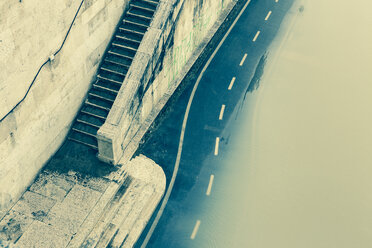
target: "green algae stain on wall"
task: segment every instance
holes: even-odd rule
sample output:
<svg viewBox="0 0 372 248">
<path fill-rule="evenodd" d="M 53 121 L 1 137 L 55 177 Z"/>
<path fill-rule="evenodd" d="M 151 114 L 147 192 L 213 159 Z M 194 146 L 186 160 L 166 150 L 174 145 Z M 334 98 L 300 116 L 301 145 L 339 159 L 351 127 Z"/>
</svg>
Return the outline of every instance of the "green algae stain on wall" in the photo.
<svg viewBox="0 0 372 248">
<path fill-rule="evenodd" d="M 182 36 L 177 43 L 175 36 L 172 37 L 174 46 L 170 48 L 170 56 L 167 56 L 164 69 L 165 76 L 164 77 L 168 84 L 168 88 L 171 87 L 171 83 L 176 79 L 183 67 L 185 65 L 195 49 L 200 45 L 206 34 L 217 18 L 221 13 L 225 7 L 224 1 L 221 1 L 216 8 L 218 10 L 215 12 L 208 10 L 203 11 L 203 5 L 198 5 L 193 8 L 193 16 L 192 27 L 190 31 L 182 35 Z"/>
</svg>

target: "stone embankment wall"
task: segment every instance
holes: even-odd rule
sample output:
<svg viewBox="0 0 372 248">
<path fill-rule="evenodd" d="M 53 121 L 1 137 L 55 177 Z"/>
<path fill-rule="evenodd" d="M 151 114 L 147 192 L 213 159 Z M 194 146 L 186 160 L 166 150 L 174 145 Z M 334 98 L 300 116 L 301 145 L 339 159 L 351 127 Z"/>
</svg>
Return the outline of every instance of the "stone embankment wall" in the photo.
<svg viewBox="0 0 372 248">
<path fill-rule="evenodd" d="M 219 24 L 235 4 L 236 0 L 161 0 L 149 29 L 143 39 L 128 73 L 105 123 L 98 132 L 99 157 L 103 160 L 115 164 L 122 158 L 130 159 L 144 133 L 181 81 L 200 51 L 202 46 L 206 46 L 206 40 Z"/>
<path fill-rule="evenodd" d="M 0 213 L 11 205 L 32 181 L 41 168 L 62 143 L 90 85 L 106 47 L 121 16 L 128 5 L 129 0 L 85 0 L 63 48 L 53 61 L 46 64 L 41 71 L 27 97 L 16 109 L 0 122 Z M 0 1 L 0 120 L 22 99 L 39 68 L 50 56 L 58 50 L 79 7 L 81 0 L 35 0 L 31 1 Z"/>
</svg>

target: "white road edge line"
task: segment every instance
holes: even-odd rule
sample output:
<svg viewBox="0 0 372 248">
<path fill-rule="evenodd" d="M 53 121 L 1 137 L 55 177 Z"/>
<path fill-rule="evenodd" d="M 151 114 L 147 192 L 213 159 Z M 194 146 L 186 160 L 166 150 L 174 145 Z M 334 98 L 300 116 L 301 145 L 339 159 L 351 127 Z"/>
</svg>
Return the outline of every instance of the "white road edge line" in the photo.
<svg viewBox="0 0 372 248">
<path fill-rule="evenodd" d="M 233 86 L 236 79 L 236 77 L 233 77 L 229 85 L 228 90 L 231 90 Z"/>
<path fill-rule="evenodd" d="M 265 19 L 265 21 L 267 21 L 271 15 L 272 11 L 269 11 Z"/>
<path fill-rule="evenodd" d="M 214 175 L 212 174 L 210 177 L 210 179 L 208 187 L 206 193 L 207 196 L 209 196 L 211 192 L 214 179 Z"/>
<path fill-rule="evenodd" d="M 191 235 L 190 238 L 190 239 L 194 240 L 195 238 L 201 223 L 201 221 L 199 220 L 197 220 Z"/>
<path fill-rule="evenodd" d="M 219 116 L 219 120 L 222 120 L 223 118 L 224 113 L 226 105 L 225 107 L 224 103 L 221 107 L 220 113 Z"/>
<path fill-rule="evenodd" d="M 214 154 L 216 157 L 218 154 L 219 150 L 219 146 L 220 138 L 218 137 L 216 137 L 215 149 Z"/>
<path fill-rule="evenodd" d="M 246 55 L 245 53 L 239 65 L 240 66 L 242 66 L 244 63 L 247 57 L 247 53 Z"/>
<path fill-rule="evenodd" d="M 257 31 L 257 32 L 254 38 L 253 37 L 253 41 L 254 43 L 257 39 L 260 33 L 260 31 Z"/>
<path fill-rule="evenodd" d="M 211 56 L 206 63 L 203 69 L 199 75 L 197 80 L 194 86 L 191 94 L 189 100 L 186 110 L 183 122 L 182 127 L 177 155 L 175 164 L 171 180 L 168 187 L 166 191 L 158 212 L 140 248 L 145 248 L 147 245 L 161 217 L 164 211 L 166 205 L 169 199 L 171 193 L 174 186 L 175 181 L 178 172 L 183 145 L 183 141 L 188 118 L 192 102 L 199 84 L 204 73 L 220 48 L 241 16 L 249 5 L 250 1 L 247 1 L 242 9 L 220 42 Z"/>
</svg>

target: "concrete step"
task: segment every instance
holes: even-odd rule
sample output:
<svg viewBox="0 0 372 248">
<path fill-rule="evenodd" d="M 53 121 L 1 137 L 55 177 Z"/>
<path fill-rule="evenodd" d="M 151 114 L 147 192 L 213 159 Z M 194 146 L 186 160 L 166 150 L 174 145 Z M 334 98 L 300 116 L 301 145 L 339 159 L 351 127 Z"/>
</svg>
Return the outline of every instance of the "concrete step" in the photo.
<svg viewBox="0 0 372 248">
<path fill-rule="evenodd" d="M 129 18 L 127 18 L 123 20 L 123 23 L 124 25 L 127 24 L 133 25 L 139 28 L 146 28 L 146 30 L 149 26 L 148 24 L 135 21 L 133 21 Z"/>
<path fill-rule="evenodd" d="M 158 2 L 152 1 L 136 0 L 132 0 L 130 3 L 130 5 L 138 6 L 155 11 L 158 5 Z"/>
<path fill-rule="evenodd" d="M 95 113 L 88 108 L 83 109 L 85 108 L 83 108 L 80 112 L 80 113 L 91 116 L 98 119 L 103 120 L 103 123 L 106 119 L 106 116 L 99 115 Z"/>
<path fill-rule="evenodd" d="M 159 1 L 157 0 L 139 0 L 139 1 L 154 5 L 158 5 L 159 3 Z"/>
<path fill-rule="evenodd" d="M 108 114 L 108 111 L 104 109 L 97 107 L 93 105 L 84 104 L 81 111 L 85 111 L 83 112 L 85 113 L 96 116 L 98 118 L 103 118 L 105 120 Z"/>
<path fill-rule="evenodd" d="M 129 30 L 120 30 L 119 28 L 119 32 L 116 33 L 115 38 L 123 40 L 127 40 L 135 42 L 140 43 L 143 37 L 143 34 L 139 34 L 131 31 Z"/>
<path fill-rule="evenodd" d="M 131 201 L 124 201 L 119 205 L 115 214 L 104 232 L 104 233 L 95 248 L 102 248 L 111 247 L 112 242 L 116 236 L 121 226 L 124 226 L 125 231 L 127 234 L 132 227 L 139 214 L 137 211 L 143 209 L 147 202 L 148 192 L 153 189 L 148 186 L 144 186 L 142 185 L 141 190 L 133 190 L 134 195 L 137 199 L 135 202 Z M 137 186 L 141 186 L 141 184 L 134 182 Z M 127 229 L 129 229 L 127 233 Z M 130 194 L 127 195 L 130 196 Z"/>
<path fill-rule="evenodd" d="M 105 62 L 101 65 L 100 70 L 105 70 L 103 71 L 110 72 L 115 74 L 122 75 L 124 77 L 125 77 L 128 71 L 128 68 L 126 67 L 119 66 L 115 64 L 109 62 L 103 61 Z M 112 47 L 113 49 L 113 46 Z"/>
<path fill-rule="evenodd" d="M 132 60 L 133 60 L 134 57 L 136 53 L 136 50 L 130 48 L 119 46 L 113 46 L 115 45 L 111 46 L 110 50 L 109 51 L 119 54 L 123 56 L 125 56 Z"/>
<path fill-rule="evenodd" d="M 96 128 L 98 130 L 100 127 L 100 125 L 96 125 L 96 124 L 87 120 L 78 119 L 77 118 L 76 123 L 80 123 L 86 125 Z"/>
<path fill-rule="evenodd" d="M 135 197 L 135 194 L 139 192 L 142 189 L 143 185 L 140 185 L 140 187 L 133 187 L 133 178 L 129 176 L 126 176 L 123 183 L 116 193 L 112 199 L 106 206 L 99 220 L 94 226 L 90 233 L 86 236 L 84 242 L 79 247 L 91 248 L 96 247 L 99 242 L 105 236 L 105 232 L 109 231 L 111 222 L 118 210 L 118 207 L 122 205 L 129 197 Z M 133 203 L 131 200 L 129 203 Z"/>
<path fill-rule="evenodd" d="M 104 71 L 101 71 L 97 76 L 100 80 L 104 80 L 109 81 L 113 83 L 121 85 L 122 84 L 124 80 L 124 76 L 113 73 L 108 72 Z"/>
<path fill-rule="evenodd" d="M 138 13 L 138 11 L 131 11 L 133 12 L 128 12 L 127 15 L 128 16 L 131 18 L 136 18 L 141 20 L 141 22 L 145 22 L 148 23 L 149 26 L 151 22 L 151 17 L 149 17 L 145 15 L 141 14 L 143 13 Z"/>
<path fill-rule="evenodd" d="M 98 127 L 92 124 L 91 126 L 88 122 L 78 121 L 76 122 L 75 122 L 72 128 L 74 130 L 78 132 L 88 133 L 86 134 L 92 136 L 94 136 L 95 137 L 97 133 L 98 129 Z"/>
<path fill-rule="evenodd" d="M 109 111 L 111 109 L 94 103 L 90 102 L 89 99 L 87 99 L 84 104 L 84 107 L 88 108 L 92 108 L 92 109 L 94 108 L 95 113 L 99 114 L 102 113 L 106 113 L 107 111 L 106 117 Z"/>
<path fill-rule="evenodd" d="M 104 123 L 105 119 L 103 119 L 99 117 L 93 116 L 90 114 L 85 113 L 83 112 L 79 112 L 78 116 L 76 121 L 80 121 L 87 122 L 98 127 L 102 126 Z"/>
<path fill-rule="evenodd" d="M 90 136 L 88 137 L 96 138 L 96 135 L 94 135 L 88 132 L 78 129 L 77 129 L 73 127 L 72 130 L 72 131 L 76 132 L 85 136 Z"/>
<path fill-rule="evenodd" d="M 89 135 L 86 135 L 80 132 L 78 132 L 72 129 L 68 138 L 70 140 L 84 145 L 92 148 L 96 150 L 98 149 L 98 146 L 96 137 L 93 137 Z"/>
<path fill-rule="evenodd" d="M 120 69 L 115 69 L 115 64 L 111 64 L 112 65 L 111 66 L 107 66 L 107 64 L 109 64 L 111 63 L 106 62 L 104 63 L 105 65 L 101 66 L 99 73 L 100 71 L 100 73 L 105 72 L 107 72 L 123 76 L 124 77 L 125 77 L 128 70 L 128 68 L 125 68 L 121 67 L 121 68 L 118 66 Z"/>
<path fill-rule="evenodd" d="M 147 9 L 144 9 L 140 7 L 135 6 L 131 6 L 128 12 L 137 16 L 141 18 L 143 18 L 147 19 L 151 21 L 152 17 L 154 13 L 155 12 Z"/>
<path fill-rule="evenodd" d="M 121 57 L 125 59 L 127 59 L 131 61 L 133 60 L 134 54 L 133 55 L 131 54 L 124 53 L 119 49 L 121 48 L 112 47 L 108 52 L 108 54 Z"/>
<path fill-rule="evenodd" d="M 108 62 L 118 65 L 116 66 L 120 66 L 128 68 L 130 67 L 132 61 L 133 60 L 116 54 L 110 53 L 108 53 L 104 61 L 107 62 Z"/>
<path fill-rule="evenodd" d="M 103 231 L 99 241 L 95 247 L 100 248 L 108 247 L 113 248 L 133 247 L 152 215 L 156 207 L 160 201 L 165 191 L 165 175 L 154 162 L 141 155 L 130 161 L 127 167 L 126 172 L 134 178 L 134 179 L 123 198 L 128 198 L 117 206 L 117 210 L 115 214 L 111 219 L 110 223 L 105 225 L 108 227 Z M 131 197 L 131 193 L 135 193 L 135 202 L 133 197 Z M 137 188 L 137 192 L 131 192 L 132 190 Z M 152 169 L 148 166 L 152 164 Z M 149 178 L 153 182 L 149 183 Z"/>
<path fill-rule="evenodd" d="M 101 88 L 107 89 L 117 93 L 119 91 L 121 84 L 121 83 L 103 79 L 98 79 L 94 85 L 95 86 L 101 86 Z"/>
<path fill-rule="evenodd" d="M 132 2 L 131 1 L 130 6 L 132 9 L 135 8 L 142 10 L 146 12 L 148 12 L 153 15 L 154 11 L 155 13 L 156 8 L 154 8 L 150 5 L 151 6 L 144 5 L 146 4 L 140 4 L 144 2 Z"/>
<path fill-rule="evenodd" d="M 88 94 L 88 99 L 92 99 L 92 101 L 100 101 L 103 103 L 100 105 L 105 106 L 111 108 L 113 103 L 114 103 L 114 100 L 110 98 L 103 95 L 104 93 L 94 91 L 96 90 L 91 90 Z"/>
<path fill-rule="evenodd" d="M 115 94 L 115 97 L 118 92 L 118 90 L 115 90 L 107 87 L 100 84 L 99 85 L 99 81 L 97 79 L 96 83 L 93 84 L 92 87 L 93 88 L 100 91 L 106 91 L 104 92 Z"/>
<path fill-rule="evenodd" d="M 115 234 L 111 239 L 110 247 L 117 248 L 121 247 L 125 239 L 131 237 L 131 231 L 136 229 L 135 225 L 139 218 L 144 218 L 149 219 L 145 213 L 147 208 L 150 204 L 157 205 L 157 202 L 152 200 L 155 194 L 153 187 L 145 187 L 140 193 L 139 198 L 134 205 L 131 210 L 126 212 L 124 211 L 118 212 L 114 219 L 118 224 L 118 229 Z M 139 227 L 142 231 L 142 226 L 136 226 Z"/>
<path fill-rule="evenodd" d="M 126 24 L 119 27 L 120 32 L 125 34 L 126 33 L 134 34 L 142 39 L 142 38 L 147 30 L 147 29 L 140 28 L 134 25 L 128 24 Z"/>
<path fill-rule="evenodd" d="M 128 231 L 123 228 L 120 228 L 111 243 L 111 247 L 130 248 L 134 247 L 135 244 L 142 232 L 146 226 L 154 211 L 154 206 L 157 206 L 162 196 L 158 192 L 154 192 L 151 196 L 146 205 L 143 209 L 140 214 L 141 218 L 137 218 L 135 222 L 132 226 L 132 230 Z"/>
<path fill-rule="evenodd" d="M 135 16 L 131 15 L 127 15 L 124 19 L 123 21 L 124 23 L 126 22 L 142 26 L 147 27 L 149 27 L 151 21 L 150 21 L 147 19 L 138 18 Z"/>
<path fill-rule="evenodd" d="M 109 111 L 111 109 L 113 102 L 103 100 L 105 99 L 98 96 L 98 97 L 93 94 L 93 96 L 89 94 L 87 100 L 86 98 L 85 104 L 95 104 L 93 105 L 98 106 L 103 109 L 107 109 Z"/>
<path fill-rule="evenodd" d="M 117 40 L 116 38 L 112 44 L 113 47 L 119 47 L 121 48 L 130 50 L 136 52 L 138 48 L 140 43 L 139 43 L 135 41 L 130 41 L 117 38 Z"/>
</svg>

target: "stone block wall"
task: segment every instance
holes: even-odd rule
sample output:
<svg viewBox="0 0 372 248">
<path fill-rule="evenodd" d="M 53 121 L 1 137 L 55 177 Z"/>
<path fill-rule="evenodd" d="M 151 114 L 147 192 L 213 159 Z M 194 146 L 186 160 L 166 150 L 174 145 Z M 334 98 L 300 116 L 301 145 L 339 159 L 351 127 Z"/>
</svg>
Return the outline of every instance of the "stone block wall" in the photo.
<svg viewBox="0 0 372 248">
<path fill-rule="evenodd" d="M 61 52 L 55 57 L 54 61 L 48 63 L 44 66 L 25 100 L 10 114 L 0 124 L 0 212 L 10 206 L 33 180 L 37 173 L 62 143 L 94 77 L 102 56 L 123 12 L 128 6 L 128 0 L 84 0 L 82 7 Z M 40 66 L 54 53 L 59 49 L 76 12 L 82 0 L 52 0 L 48 1 L 36 0 L 30 1 L 0 1 L 0 119 L 2 119 L 25 94 Z"/>
</svg>

